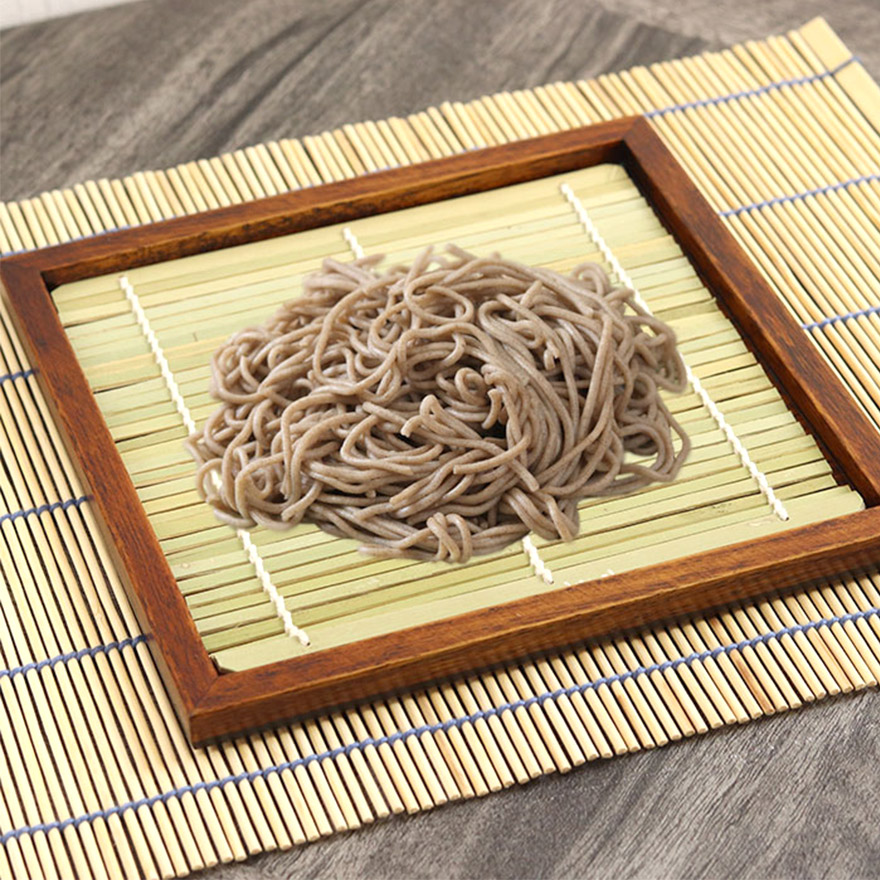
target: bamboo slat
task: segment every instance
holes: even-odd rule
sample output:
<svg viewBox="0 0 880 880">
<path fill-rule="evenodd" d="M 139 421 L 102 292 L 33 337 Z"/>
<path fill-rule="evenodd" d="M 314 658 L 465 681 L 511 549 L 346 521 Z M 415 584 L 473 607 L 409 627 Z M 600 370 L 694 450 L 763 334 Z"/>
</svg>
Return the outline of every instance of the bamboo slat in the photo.
<svg viewBox="0 0 880 880">
<path fill-rule="evenodd" d="M 843 574 L 811 588 L 561 654 L 212 747 L 193 751 L 180 730 L 94 518 L 4 309 L 0 310 L 0 572 L 0 875 L 16 877 L 171 877 L 266 850 L 287 847 L 389 816 L 484 794 L 595 759 L 648 748 L 876 684 L 880 673 L 880 570 Z M 132 225 L 635 112 L 645 112 L 748 253 L 865 410 L 880 425 L 880 94 L 876 85 L 824 22 L 817 20 L 788 35 L 623 73 L 443 105 L 409 117 L 357 124 L 115 181 L 99 180 L 0 206 L 0 252 L 15 252 Z M 127 303 L 115 284 L 88 281 L 58 292 L 58 303 L 115 435 L 207 641 L 234 655 L 227 619 L 250 614 L 245 635 L 266 646 L 284 640 L 263 615 L 239 546 L 207 517 L 195 531 L 187 526 L 195 505 L 189 463 L 178 454 L 182 431 Z M 603 238 L 655 312 L 678 326 L 686 358 L 791 513 L 804 516 L 835 493 L 812 443 L 768 390 L 763 374 L 716 315 L 710 299 L 614 169 L 573 187 Z M 194 257 L 184 280 L 162 265 L 138 271 L 136 285 L 198 421 L 210 411 L 204 362 L 215 346 L 252 314 L 236 307 L 242 289 L 269 312 L 324 255 L 351 256 L 349 241 L 333 229 L 297 236 L 297 254 L 267 249 L 256 262 Z M 358 221 L 350 229 L 362 249 L 407 259 L 427 240 L 449 239 L 564 268 L 600 253 L 559 194 L 530 185 L 515 196 L 498 192 L 464 222 L 452 209 L 433 212 L 430 229 L 413 234 L 410 218 Z M 699 540 L 686 511 L 712 509 L 727 536 L 766 505 L 693 394 L 670 401 L 697 443 L 688 470 L 665 497 L 661 539 Z M 296 579 L 283 576 L 287 537 L 265 536 L 258 544 L 289 602 L 302 609 L 320 637 L 328 609 L 348 605 L 350 626 L 382 625 L 376 607 L 331 569 L 355 557 L 304 527 Z M 634 499 L 617 512 L 603 501 L 587 504 L 583 523 L 616 524 L 602 554 L 636 544 L 651 553 L 650 531 L 639 532 L 640 502 Z M 383 562 L 375 570 L 406 612 L 420 602 L 396 564 Z M 514 552 L 492 562 L 503 585 L 522 565 Z M 180 310 L 210 308 L 196 335 L 180 324 Z M 555 573 L 567 571 L 566 547 L 540 546 Z M 492 218 L 502 207 L 512 218 L 503 230 Z"/>
</svg>

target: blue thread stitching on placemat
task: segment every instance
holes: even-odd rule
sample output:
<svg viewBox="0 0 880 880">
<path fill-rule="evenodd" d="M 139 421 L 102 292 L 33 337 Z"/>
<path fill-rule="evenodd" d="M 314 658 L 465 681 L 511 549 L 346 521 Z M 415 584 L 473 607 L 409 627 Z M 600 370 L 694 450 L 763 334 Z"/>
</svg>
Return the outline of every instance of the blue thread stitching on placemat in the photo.
<svg viewBox="0 0 880 880">
<path fill-rule="evenodd" d="M 878 305 L 855 311 L 831 316 L 816 322 L 808 323 L 802 325 L 803 329 L 809 331 L 815 329 L 820 329 L 840 321 L 844 321 L 874 314 L 880 314 L 880 305 Z"/>
<path fill-rule="evenodd" d="M 75 506 L 77 507 L 89 500 L 89 496 L 84 495 L 80 497 L 41 505 L 37 507 L 20 510 L 9 513 L 0 514 L 0 524 L 6 521 L 13 521 L 20 518 L 25 518 L 32 515 L 40 516 L 45 513 L 54 511 L 59 509 L 66 510 Z"/>
<path fill-rule="evenodd" d="M 808 197 L 824 194 L 863 183 L 880 181 L 880 173 L 871 173 L 839 182 L 793 194 L 773 198 L 729 209 L 719 212 L 719 217 L 728 217 L 778 204 L 804 199 Z"/>
<path fill-rule="evenodd" d="M 850 64 L 854 62 L 861 62 L 857 55 L 852 55 L 833 69 L 823 72 L 800 77 L 777 81 L 752 89 L 740 91 L 721 96 L 680 103 L 666 107 L 648 111 L 644 115 L 648 118 L 652 118 L 670 113 L 689 109 L 693 109 L 725 103 L 743 98 L 758 96 L 774 90 L 793 86 L 809 84 L 835 75 Z"/>
<path fill-rule="evenodd" d="M 350 754 L 354 751 L 375 748 L 422 735 L 443 732 L 511 711 L 586 692 L 641 676 L 669 670 L 762 644 L 788 636 L 800 634 L 827 626 L 863 620 L 880 615 L 880 608 L 871 608 L 862 611 L 791 626 L 732 644 L 597 679 L 597 680 L 514 701 L 447 721 L 421 726 L 379 737 L 369 737 L 351 744 L 256 770 L 228 776 L 217 780 L 199 782 L 76 817 L 14 829 L 0 836 L 0 845 L 24 835 L 50 832 L 121 814 L 128 810 L 137 810 L 187 795 L 251 781 L 318 762 Z"/>
<path fill-rule="evenodd" d="M 26 674 L 32 671 L 38 671 L 47 667 L 53 667 L 58 664 L 109 653 L 112 650 L 121 650 L 127 647 L 133 647 L 147 640 L 146 635 L 137 635 L 123 640 L 86 648 L 38 661 L 34 661 L 20 666 L 7 669 L 0 669 L 0 678 Z"/>
<path fill-rule="evenodd" d="M 35 374 L 35 370 L 31 368 L 32 369 L 20 370 L 18 371 L 0 375 L 0 384 L 21 378 L 25 379 Z"/>
<path fill-rule="evenodd" d="M 729 209 L 719 212 L 719 217 L 729 217 L 783 203 L 800 200 L 813 196 L 825 194 L 861 184 L 880 181 L 880 173 L 870 173 L 835 183 L 793 194 L 777 197 Z M 862 309 L 837 315 L 833 315 L 817 321 L 801 324 L 804 330 L 809 331 L 826 327 L 835 323 L 880 313 L 880 306 L 872 306 Z"/>
</svg>

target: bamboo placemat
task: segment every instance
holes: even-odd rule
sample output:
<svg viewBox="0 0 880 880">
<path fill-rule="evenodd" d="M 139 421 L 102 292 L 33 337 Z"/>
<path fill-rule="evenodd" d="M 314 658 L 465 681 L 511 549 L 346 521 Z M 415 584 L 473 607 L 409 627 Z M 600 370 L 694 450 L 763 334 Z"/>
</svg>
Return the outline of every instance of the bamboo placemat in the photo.
<svg viewBox="0 0 880 880">
<path fill-rule="evenodd" d="M 310 840 L 404 811 L 414 812 L 460 798 L 480 795 L 548 773 L 790 709 L 827 696 L 875 685 L 880 674 L 880 570 L 847 573 L 799 593 L 560 654 L 554 657 L 204 749 L 191 750 L 180 731 L 78 481 L 4 311 L 0 315 L 0 564 L 6 584 L 0 600 L 0 877 L 180 876 L 200 867 Z M 23 250 L 467 149 L 644 111 L 800 322 L 872 418 L 880 425 L 880 233 L 880 89 L 821 20 L 785 36 L 615 75 L 440 106 L 409 118 L 354 125 L 298 141 L 282 141 L 123 180 L 91 182 L 0 207 L 0 250 Z"/>
</svg>

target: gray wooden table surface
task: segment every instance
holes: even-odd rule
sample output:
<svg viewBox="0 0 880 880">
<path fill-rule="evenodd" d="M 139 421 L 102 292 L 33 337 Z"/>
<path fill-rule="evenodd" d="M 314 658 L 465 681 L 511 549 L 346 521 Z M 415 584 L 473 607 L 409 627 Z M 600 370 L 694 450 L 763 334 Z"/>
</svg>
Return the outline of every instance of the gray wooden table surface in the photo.
<svg viewBox="0 0 880 880">
<path fill-rule="evenodd" d="M 356 120 L 406 114 L 434 103 L 630 67 L 780 32 L 822 13 L 876 77 L 880 72 L 880 10 L 877 0 L 528 0 L 520 2 L 307 0 L 147 0 L 137 3 L 0 33 L 0 198 L 7 201 L 90 178 L 158 168 L 275 138 L 312 133 Z M 567 775 L 411 818 L 390 820 L 367 830 L 214 871 L 215 880 L 304 877 L 434 878 L 457 877 L 879 877 L 880 866 L 880 696 L 872 693 L 832 700 L 804 710 L 643 754 L 589 765 Z"/>
</svg>

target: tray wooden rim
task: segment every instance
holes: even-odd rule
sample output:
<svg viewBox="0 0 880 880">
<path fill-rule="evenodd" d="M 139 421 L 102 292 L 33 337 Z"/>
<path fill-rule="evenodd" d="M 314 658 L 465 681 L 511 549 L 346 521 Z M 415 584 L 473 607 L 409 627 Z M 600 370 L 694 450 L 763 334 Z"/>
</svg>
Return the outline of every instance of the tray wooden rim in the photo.
<svg viewBox="0 0 880 880">
<path fill-rule="evenodd" d="M 644 118 L 632 117 L 383 172 L 10 257 L 0 261 L 0 283 L 50 406 L 99 512 L 99 520 L 183 726 L 197 744 L 406 687 L 619 630 L 753 596 L 867 563 L 880 546 L 880 436 L 761 276 Z M 835 467 L 863 496 L 869 509 L 775 535 L 581 584 L 244 671 L 220 674 L 211 661 L 53 305 L 51 289 L 72 281 L 552 175 L 604 162 L 625 165 L 802 420 L 809 425 Z"/>
</svg>

